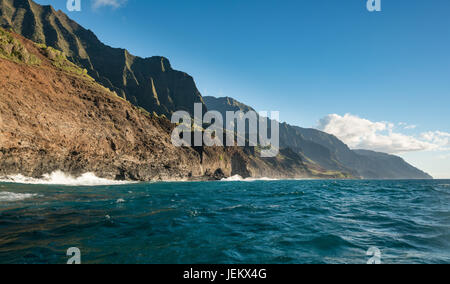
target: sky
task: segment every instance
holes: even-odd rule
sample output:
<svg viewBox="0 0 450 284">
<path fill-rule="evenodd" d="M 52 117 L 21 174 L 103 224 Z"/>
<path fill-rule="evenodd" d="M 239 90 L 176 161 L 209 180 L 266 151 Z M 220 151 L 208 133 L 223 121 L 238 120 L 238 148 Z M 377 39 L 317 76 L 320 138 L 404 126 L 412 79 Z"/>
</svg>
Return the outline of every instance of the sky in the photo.
<svg viewBox="0 0 450 284">
<path fill-rule="evenodd" d="M 190 0 L 81 0 L 82 12 L 68 12 L 65 0 L 37 0 L 41 4 L 51 4 L 57 9 L 61 9 L 80 24 L 96 33 L 100 40 L 111 46 L 126 48 L 133 54 L 144 57 L 159 55 L 169 58 L 173 67 L 193 76 L 203 96 L 230 96 L 249 105 L 260 111 L 280 111 L 280 119 L 294 125 L 317 128 L 337 136 L 351 147 L 381 151 L 399 155 L 409 162 L 437 178 L 450 178 L 450 16 L 450 0 L 381 0 L 381 12 L 369 12 L 365 0 Z"/>
</svg>

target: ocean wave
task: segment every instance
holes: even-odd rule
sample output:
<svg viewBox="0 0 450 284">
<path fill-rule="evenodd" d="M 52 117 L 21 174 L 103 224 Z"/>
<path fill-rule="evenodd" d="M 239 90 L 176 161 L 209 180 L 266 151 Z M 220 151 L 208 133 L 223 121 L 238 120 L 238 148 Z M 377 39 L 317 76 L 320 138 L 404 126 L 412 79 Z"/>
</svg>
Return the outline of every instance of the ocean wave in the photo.
<svg viewBox="0 0 450 284">
<path fill-rule="evenodd" d="M 27 199 L 33 198 L 38 196 L 37 194 L 21 193 L 4 192 L 0 192 L 0 202 L 6 202 L 21 201 Z"/>
<path fill-rule="evenodd" d="M 50 174 L 46 174 L 40 179 L 28 177 L 21 175 L 9 176 L 0 180 L 0 182 L 11 183 L 27 184 L 44 185 L 54 185 L 77 186 L 91 186 L 114 185 L 118 185 L 129 184 L 133 182 L 111 180 L 97 177 L 94 173 L 86 173 L 78 177 L 74 177 L 70 175 L 64 173 L 60 171 L 57 171 Z"/>
<path fill-rule="evenodd" d="M 274 179 L 265 177 L 259 178 L 243 178 L 242 176 L 238 175 L 234 175 L 234 176 L 227 178 L 222 179 L 221 181 L 229 182 L 238 181 L 252 182 L 255 181 L 276 181 L 280 179 Z"/>
</svg>

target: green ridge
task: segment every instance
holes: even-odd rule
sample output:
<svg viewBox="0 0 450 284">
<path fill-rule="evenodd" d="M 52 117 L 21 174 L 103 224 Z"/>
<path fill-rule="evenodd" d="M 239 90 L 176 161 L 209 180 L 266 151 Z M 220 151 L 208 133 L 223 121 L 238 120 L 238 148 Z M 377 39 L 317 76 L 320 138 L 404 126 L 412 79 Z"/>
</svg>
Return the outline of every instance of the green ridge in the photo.
<svg viewBox="0 0 450 284">
<path fill-rule="evenodd" d="M 50 6 L 42 6 L 30 0 L 0 0 L 0 26 L 7 27 L 31 40 L 64 52 L 68 59 L 86 70 L 89 75 L 102 85 L 115 92 L 135 105 L 143 108 L 147 111 L 167 115 L 179 110 L 187 111 L 193 115 L 194 103 L 203 103 L 202 97 L 196 86 L 192 77 L 183 72 L 173 70 L 168 60 L 163 57 L 142 58 L 134 56 L 124 49 L 110 47 L 104 44 L 95 36 L 93 32 L 84 28 L 70 19 L 67 15 L 60 11 L 56 11 Z"/>
<path fill-rule="evenodd" d="M 30 53 L 25 47 L 25 46 L 13 37 L 10 32 L 0 28 L 0 57 L 11 60 L 18 63 L 23 63 L 31 65 L 38 65 L 42 63 L 35 55 Z"/>
</svg>

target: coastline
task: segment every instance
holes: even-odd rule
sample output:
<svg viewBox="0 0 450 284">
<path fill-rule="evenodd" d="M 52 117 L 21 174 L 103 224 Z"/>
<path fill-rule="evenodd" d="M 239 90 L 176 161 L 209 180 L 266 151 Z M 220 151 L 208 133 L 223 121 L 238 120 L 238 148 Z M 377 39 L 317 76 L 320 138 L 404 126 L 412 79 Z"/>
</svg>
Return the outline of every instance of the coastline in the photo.
<svg viewBox="0 0 450 284">
<path fill-rule="evenodd" d="M 267 181 L 276 181 L 327 180 L 359 180 L 357 179 L 341 179 L 325 178 L 303 177 L 282 177 L 278 178 L 264 177 L 250 177 L 244 178 L 240 175 L 236 175 L 219 179 L 212 178 L 211 176 L 203 176 L 186 178 L 156 179 L 146 181 L 107 179 L 109 178 L 102 178 L 91 172 L 87 172 L 83 174 L 75 176 L 60 171 L 56 171 L 50 174 L 44 174 L 41 178 L 25 176 L 21 174 L 5 176 L 0 177 L 0 183 L 9 184 L 7 183 L 16 184 L 43 185 L 78 186 L 117 186 L 130 184 L 151 183 L 158 183 L 199 182 L 244 182 Z"/>
</svg>

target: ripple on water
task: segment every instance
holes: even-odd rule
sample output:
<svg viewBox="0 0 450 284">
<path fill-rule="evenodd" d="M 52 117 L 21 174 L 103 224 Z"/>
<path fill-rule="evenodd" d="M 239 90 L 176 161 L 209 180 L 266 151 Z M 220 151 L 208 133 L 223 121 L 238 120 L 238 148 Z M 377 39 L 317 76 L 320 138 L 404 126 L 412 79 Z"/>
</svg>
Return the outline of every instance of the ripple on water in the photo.
<svg viewBox="0 0 450 284">
<path fill-rule="evenodd" d="M 251 182 L 223 182 L 127 184 L 112 188 L 107 186 L 85 187 L 66 187 L 46 185 L 7 185 L 0 194 L 0 263 L 63 263 L 67 261 L 65 251 L 68 247 L 80 247 L 85 263 L 105 262 L 110 263 L 231 263 L 367 263 L 366 250 L 374 245 L 382 251 L 383 261 L 390 263 L 425 263 L 450 262 L 450 199 L 448 182 L 436 181 L 256 181 Z"/>
</svg>

